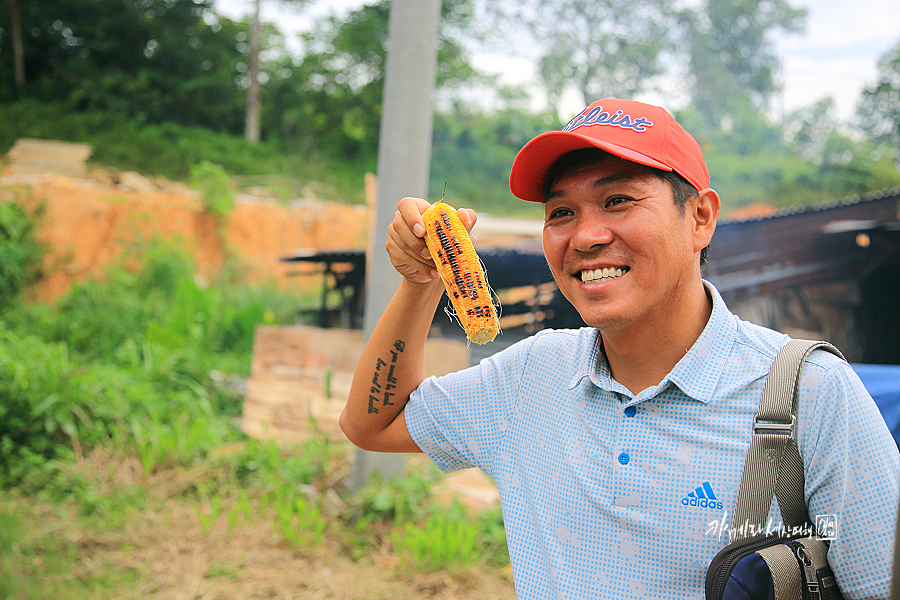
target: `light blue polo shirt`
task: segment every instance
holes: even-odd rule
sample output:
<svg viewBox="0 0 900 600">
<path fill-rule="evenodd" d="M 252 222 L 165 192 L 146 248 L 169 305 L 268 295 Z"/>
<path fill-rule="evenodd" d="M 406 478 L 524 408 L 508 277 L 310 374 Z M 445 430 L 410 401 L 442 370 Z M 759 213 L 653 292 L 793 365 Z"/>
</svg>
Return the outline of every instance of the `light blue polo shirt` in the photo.
<svg viewBox="0 0 900 600">
<path fill-rule="evenodd" d="M 725 546 L 751 428 L 768 369 L 787 336 L 743 321 L 730 312 L 714 287 L 706 283 L 714 302 L 711 318 L 697 342 L 660 384 L 635 396 L 612 378 L 595 328 L 542 331 L 461 372 L 423 381 L 405 409 L 407 426 L 415 442 L 445 473 L 475 466 L 494 479 L 499 490 L 518 599 L 703 598 L 705 571 L 713 556 Z M 805 464 L 807 505 L 812 519 L 825 514 L 837 526 L 829 556 L 845 598 L 887 597 L 898 499 L 899 454 L 878 410 L 849 364 L 820 349 L 810 355 L 802 378 L 796 439 Z M 769 515 L 772 528 L 782 525 L 776 505 Z"/>
</svg>

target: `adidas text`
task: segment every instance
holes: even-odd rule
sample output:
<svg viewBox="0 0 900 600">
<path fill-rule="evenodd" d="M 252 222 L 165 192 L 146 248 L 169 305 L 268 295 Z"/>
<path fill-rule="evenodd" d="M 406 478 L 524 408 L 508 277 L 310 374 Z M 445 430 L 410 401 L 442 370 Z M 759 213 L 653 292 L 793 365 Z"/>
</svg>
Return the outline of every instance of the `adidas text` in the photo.
<svg viewBox="0 0 900 600">
<path fill-rule="evenodd" d="M 682 505 L 696 507 L 709 508 L 717 510 L 721 510 L 723 506 L 722 502 L 718 500 L 713 490 L 709 481 L 705 481 L 693 491 L 689 492 L 681 501 Z"/>
<path fill-rule="evenodd" d="M 687 506 L 696 506 L 705 508 L 709 508 L 717 510 L 723 510 L 723 505 L 721 501 L 711 500 L 704 498 L 686 497 L 681 500 L 682 505 Z"/>
</svg>

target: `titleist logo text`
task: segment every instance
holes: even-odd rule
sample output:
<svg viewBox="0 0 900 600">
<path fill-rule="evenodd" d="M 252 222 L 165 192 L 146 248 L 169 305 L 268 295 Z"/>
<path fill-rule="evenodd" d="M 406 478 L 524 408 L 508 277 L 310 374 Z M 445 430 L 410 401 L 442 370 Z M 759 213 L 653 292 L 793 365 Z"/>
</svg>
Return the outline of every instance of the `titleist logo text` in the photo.
<svg viewBox="0 0 900 600">
<path fill-rule="evenodd" d="M 603 110 L 602 106 L 598 106 L 585 113 L 584 112 L 571 120 L 562 130 L 566 132 L 571 131 L 579 127 L 591 125 L 603 125 L 614 126 L 639 132 L 643 132 L 655 124 L 644 117 L 635 118 L 619 110 L 612 114 Z"/>
</svg>

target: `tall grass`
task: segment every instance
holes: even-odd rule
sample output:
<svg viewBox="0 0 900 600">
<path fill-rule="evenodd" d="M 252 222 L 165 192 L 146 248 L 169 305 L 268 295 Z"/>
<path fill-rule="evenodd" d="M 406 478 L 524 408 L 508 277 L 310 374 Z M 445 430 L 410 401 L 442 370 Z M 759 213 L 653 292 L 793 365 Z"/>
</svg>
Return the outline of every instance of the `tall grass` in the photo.
<svg viewBox="0 0 900 600">
<path fill-rule="evenodd" d="M 391 532 L 391 539 L 395 550 L 404 565 L 411 569 L 433 571 L 452 568 L 462 564 L 470 564 L 483 558 L 485 554 L 479 546 L 478 541 L 480 531 L 477 523 L 473 522 L 459 503 L 454 503 L 449 511 L 434 511 L 420 523 L 407 523 Z"/>
<path fill-rule="evenodd" d="M 141 255 L 142 268 L 134 272 L 121 266 L 110 270 L 103 279 L 78 284 L 53 307 L 20 303 L 0 312 L 0 486 L 30 482 L 39 489 L 47 479 L 46 466 L 55 459 L 110 443 L 122 450 L 138 452 L 146 475 L 161 465 L 186 465 L 203 458 L 213 449 L 240 437 L 231 418 L 240 412 L 241 395 L 232 382 L 248 375 L 254 327 L 263 322 L 293 322 L 297 299 L 270 289 L 252 290 L 235 282 L 221 281 L 207 287 L 192 279 L 193 264 L 179 249 L 153 243 Z"/>
</svg>

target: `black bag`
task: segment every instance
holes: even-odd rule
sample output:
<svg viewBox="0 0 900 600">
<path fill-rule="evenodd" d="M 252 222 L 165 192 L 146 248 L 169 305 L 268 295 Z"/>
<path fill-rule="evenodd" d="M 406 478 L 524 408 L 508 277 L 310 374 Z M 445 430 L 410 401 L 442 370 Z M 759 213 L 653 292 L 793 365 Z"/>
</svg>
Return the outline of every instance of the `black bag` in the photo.
<svg viewBox="0 0 900 600">
<path fill-rule="evenodd" d="M 754 424 L 750 447 L 747 453 L 729 535 L 732 542 L 716 555 L 707 569 L 705 592 L 707 600 L 842 600 L 841 595 L 827 560 L 829 532 L 816 530 L 824 525 L 835 527 L 834 517 L 827 516 L 814 527 L 810 522 L 804 499 L 804 473 L 802 460 L 793 437 L 800 372 L 807 355 L 815 348 L 822 348 L 842 357 L 838 350 L 825 342 L 791 340 L 778 354 L 769 372 Z M 766 532 L 765 523 L 774 496 L 777 496 L 785 526 Z"/>
<path fill-rule="evenodd" d="M 770 534 L 757 536 L 732 543 L 718 553 L 709 566 L 706 583 L 706 597 L 725 600 L 778 600 L 784 598 L 803 600 L 842 600 L 834 575 L 827 563 L 827 541 L 800 534 L 793 538 Z"/>
</svg>

